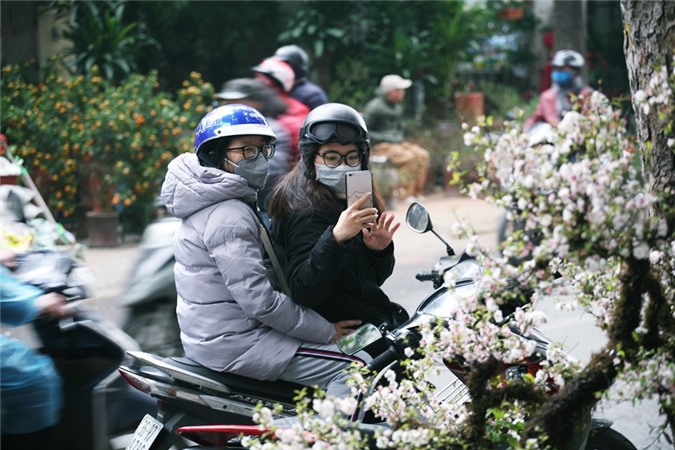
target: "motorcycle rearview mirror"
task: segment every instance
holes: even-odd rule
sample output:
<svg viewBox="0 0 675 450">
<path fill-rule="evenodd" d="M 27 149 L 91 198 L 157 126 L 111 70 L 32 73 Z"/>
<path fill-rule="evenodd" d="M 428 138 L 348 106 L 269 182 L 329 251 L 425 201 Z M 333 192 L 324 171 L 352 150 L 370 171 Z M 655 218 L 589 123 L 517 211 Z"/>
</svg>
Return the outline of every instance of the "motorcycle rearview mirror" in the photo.
<svg viewBox="0 0 675 450">
<path fill-rule="evenodd" d="M 421 234 L 425 233 L 433 229 L 429 212 L 428 211 L 425 206 L 418 202 L 414 202 L 409 207 L 406 214 L 406 225 L 414 231 Z"/>
<path fill-rule="evenodd" d="M 428 209 L 422 204 L 418 202 L 413 202 L 409 207 L 406 214 L 406 223 L 410 229 L 421 234 L 431 231 L 434 235 L 446 245 L 446 251 L 449 257 L 455 255 L 455 251 L 433 228 L 433 227 Z"/>
<path fill-rule="evenodd" d="M 379 329 L 374 324 L 367 323 L 345 336 L 337 340 L 338 347 L 344 354 L 352 355 L 362 350 L 369 345 L 377 341 L 383 337 Z"/>
</svg>

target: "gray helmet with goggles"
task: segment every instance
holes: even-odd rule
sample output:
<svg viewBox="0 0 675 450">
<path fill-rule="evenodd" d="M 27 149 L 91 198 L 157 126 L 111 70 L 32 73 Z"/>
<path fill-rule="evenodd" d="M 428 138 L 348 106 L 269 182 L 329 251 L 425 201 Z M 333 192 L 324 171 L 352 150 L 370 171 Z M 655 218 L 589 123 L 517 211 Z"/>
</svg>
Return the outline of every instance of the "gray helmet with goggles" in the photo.
<svg viewBox="0 0 675 450">
<path fill-rule="evenodd" d="M 330 103 L 321 105 L 311 111 L 304 120 L 300 133 L 300 139 L 322 145 L 331 142 L 338 142 L 341 144 L 362 143 L 369 144 L 370 140 L 365 122 L 359 113 L 355 110 L 347 105 L 336 103 Z"/>
<path fill-rule="evenodd" d="M 307 177 L 314 178 L 314 156 L 320 145 L 335 142 L 343 145 L 356 144 L 361 156 L 361 167 L 366 169 L 368 162 L 370 139 L 365 122 L 362 117 L 356 110 L 349 106 L 337 103 L 328 103 L 312 109 L 305 119 L 301 128 L 299 142 L 301 155 L 305 164 Z"/>
</svg>

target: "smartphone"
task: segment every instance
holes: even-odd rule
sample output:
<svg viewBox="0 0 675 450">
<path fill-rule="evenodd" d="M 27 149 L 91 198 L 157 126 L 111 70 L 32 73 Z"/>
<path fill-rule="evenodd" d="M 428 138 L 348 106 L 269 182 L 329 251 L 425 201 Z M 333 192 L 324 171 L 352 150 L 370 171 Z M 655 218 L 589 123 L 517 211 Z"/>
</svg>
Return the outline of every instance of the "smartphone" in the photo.
<svg viewBox="0 0 675 450">
<path fill-rule="evenodd" d="M 371 197 L 369 201 L 364 204 L 361 209 L 373 207 L 372 196 L 372 173 L 368 170 L 362 170 L 360 171 L 349 172 L 345 175 L 346 179 L 346 189 L 348 206 L 350 206 L 360 198 L 365 195 L 370 193 Z"/>
</svg>

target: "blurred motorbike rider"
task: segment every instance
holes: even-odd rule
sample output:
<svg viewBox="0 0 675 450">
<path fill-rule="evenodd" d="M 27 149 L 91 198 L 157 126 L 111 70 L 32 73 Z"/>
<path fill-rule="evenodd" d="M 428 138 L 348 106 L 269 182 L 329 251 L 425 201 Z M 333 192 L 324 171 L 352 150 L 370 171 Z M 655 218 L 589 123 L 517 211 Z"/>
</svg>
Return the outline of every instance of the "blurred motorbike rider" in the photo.
<svg viewBox="0 0 675 450">
<path fill-rule="evenodd" d="M 285 45 L 277 49 L 274 54 L 275 57 L 289 64 L 292 68 L 295 74 L 295 82 L 289 95 L 307 105 L 311 110 L 319 106 L 328 102 L 327 95 L 323 89 L 308 79 L 308 75 L 310 62 L 308 54 L 300 47 L 296 45 Z"/>
<path fill-rule="evenodd" d="M 1 447 L 6 450 L 43 449 L 58 448 L 52 433 L 59 421 L 61 409 L 63 405 L 62 381 L 51 359 L 45 355 L 41 355 L 22 342 L 1 334 L 0 339 L 0 393 L 2 398 L 1 407 Z M 47 314 L 57 317 L 65 315 L 65 297 L 55 293 L 46 293 L 38 288 L 17 279 L 3 264 L 0 268 L 0 316 L 2 323 L 14 326 L 26 324 L 32 321 L 41 314 Z"/>
<path fill-rule="evenodd" d="M 532 116 L 528 118 L 524 125 L 525 131 L 529 131 L 537 123 L 546 123 L 556 127 L 566 112 L 570 111 L 575 107 L 575 102 L 580 101 L 583 110 L 583 98 L 588 98 L 594 90 L 586 85 L 581 75 L 581 71 L 585 63 L 584 57 L 579 53 L 573 50 L 566 49 L 556 52 L 551 62 L 552 67 L 551 78 L 553 86 L 543 92 Z"/>
<path fill-rule="evenodd" d="M 304 119 L 309 112 L 309 107 L 300 101 L 290 96 L 289 93 L 294 86 L 295 76 L 291 65 L 275 57 L 266 58 L 266 59 L 251 69 L 255 78 L 259 80 L 267 86 L 275 90 L 280 97 L 287 105 L 286 111 L 278 116 L 277 120 L 286 127 L 291 138 L 291 164 L 296 164 L 298 153 L 298 137 L 301 126 Z"/>
<path fill-rule="evenodd" d="M 341 396 L 349 395 L 351 391 L 345 383 L 347 376 L 343 371 L 351 362 L 305 356 L 310 353 L 337 352 L 337 346 L 331 343 L 357 325 L 359 321 L 346 321 L 332 324 L 310 309 L 300 306 L 273 288 L 274 272 L 265 251 L 255 204 L 257 190 L 264 186 L 268 171 L 268 159 L 273 157 L 275 135 L 262 114 L 250 106 L 231 104 L 216 108 L 202 118 L 195 132 L 194 153 L 180 155 L 170 163 L 161 194 L 169 212 L 183 221 L 174 239 L 177 314 L 183 346 L 187 357 L 213 370 L 227 372 L 262 380 L 286 380 L 309 386 L 318 385 L 330 395 Z"/>
</svg>

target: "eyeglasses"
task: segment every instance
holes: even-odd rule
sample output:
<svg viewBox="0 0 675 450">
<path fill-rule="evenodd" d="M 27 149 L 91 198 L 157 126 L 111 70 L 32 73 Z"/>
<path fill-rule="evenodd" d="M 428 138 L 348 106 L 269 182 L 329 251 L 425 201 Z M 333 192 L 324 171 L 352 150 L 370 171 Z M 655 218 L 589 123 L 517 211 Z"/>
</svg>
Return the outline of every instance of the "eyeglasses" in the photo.
<svg viewBox="0 0 675 450">
<path fill-rule="evenodd" d="M 344 123 L 336 122 L 318 122 L 310 125 L 304 135 L 308 137 L 320 144 L 324 144 L 332 141 L 336 141 L 343 145 L 352 143 L 361 140 L 365 140 L 365 131 L 360 127 Z"/>
<path fill-rule="evenodd" d="M 253 144 L 235 148 L 230 148 L 226 149 L 227 152 L 232 151 L 241 151 L 244 158 L 246 159 L 253 160 L 257 158 L 260 152 L 266 160 L 272 158 L 275 152 L 275 144 L 269 143 L 260 146 L 252 145 Z"/>
<path fill-rule="evenodd" d="M 359 151 L 353 150 L 355 151 L 351 151 L 345 155 L 343 155 L 336 151 L 329 151 L 322 153 L 316 153 L 322 157 L 325 165 L 331 168 L 336 168 L 341 165 L 343 160 L 345 161 L 348 166 L 352 167 L 356 167 L 361 164 L 362 155 Z"/>
</svg>

